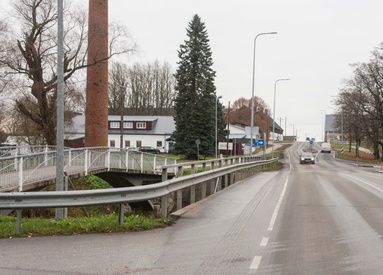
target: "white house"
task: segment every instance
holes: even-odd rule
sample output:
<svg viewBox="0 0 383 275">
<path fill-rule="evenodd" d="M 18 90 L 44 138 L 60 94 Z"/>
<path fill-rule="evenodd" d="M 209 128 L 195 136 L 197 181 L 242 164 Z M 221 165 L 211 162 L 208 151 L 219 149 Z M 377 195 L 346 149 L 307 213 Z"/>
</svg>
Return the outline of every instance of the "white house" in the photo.
<svg viewBox="0 0 383 275">
<path fill-rule="evenodd" d="M 135 148 L 143 146 L 151 146 L 159 149 L 164 152 L 167 152 L 171 143 L 170 138 L 175 129 L 175 124 L 173 116 L 123 116 L 121 128 L 121 116 L 115 115 L 108 115 L 108 147 L 125 148 Z M 85 115 L 78 115 L 73 120 L 73 124 L 65 129 L 65 135 L 66 145 L 72 147 L 84 147 L 85 131 Z M 122 147 L 121 145 L 121 136 L 123 141 Z"/>
</svg>

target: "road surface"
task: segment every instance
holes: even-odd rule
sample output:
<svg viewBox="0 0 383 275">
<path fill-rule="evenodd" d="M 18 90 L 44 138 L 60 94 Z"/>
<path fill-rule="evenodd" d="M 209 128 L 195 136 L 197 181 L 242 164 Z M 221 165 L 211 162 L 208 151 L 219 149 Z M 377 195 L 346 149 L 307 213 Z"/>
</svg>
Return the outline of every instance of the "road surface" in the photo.
<svg viewBox="0 0 383 275">
<path fill-rule="evenodd" d="M 358 167 L 349 163 L 335 160 L 331 154 L 318 154 L 315 164 L 299 164 L 298 154 L 307 148 L 306 143 L 296 142 L 285 154 L 285 168 L 281 171 L 265 172 L 238 183 L 194 205 L 172 227 L 144 232 L 138 232 L 11 239 L 0 239 L 0 274 L 40 275 L 51 274 L 236 274 L 383 274 L 383 174 L 366 167 Z"/>
</svg>

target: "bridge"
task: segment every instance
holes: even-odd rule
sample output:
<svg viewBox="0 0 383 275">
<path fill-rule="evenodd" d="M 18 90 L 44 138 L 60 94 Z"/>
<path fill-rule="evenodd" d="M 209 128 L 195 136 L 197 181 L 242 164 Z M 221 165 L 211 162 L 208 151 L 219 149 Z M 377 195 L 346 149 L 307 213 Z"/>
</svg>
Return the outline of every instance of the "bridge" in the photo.
<svg viewBox="0 0 383 275">
<path fill-rule="evenodd" d="M 186 206 L 183 197 L 183 190 L 188 190 L 190 199 L 189 203 L 193 203 L 233 184 L 237 181 L 252 175 L 263 168 L 279 160 L 276 159 L 266 160 L 260 160 L 260 157 L 252 156 L 225 158 L 185 163 L 176 163 L 176 160 L 158 155 L 147 154 L 139 152 L 106 147 L 71 149 L 64 150 L 64 161 L 66 177 L 78 177 L 95 174 L 105 179 L 114 187 L 126 187 L 103 190 L 91 190 L 43 192 L 21 192 L 28 190 L 37 189 L 55 182 L 56 178 L 56 162 L 57 152 L 47 147 L 43 150 L 27 154 L 13 154 L 0 158 L 0 210 L 17 209 L 17 231 L 21 228 L 22 209 L 29 208 L 50 208 L 73 207 L 114 203 L 119 203 L 119 224 L 123 223 L 124 211 L 124 203 L 133 203 L 146 202 L 150 204 L 149 200 L 155 199 L 160 201 L 160 211 L 162 216 L 166 217 L 169 212 L 169 195 L 176 194 L 176 205 L 174 209 L 178 210 Z M 189 176 L 182 175 L 184 168 L 190 168 L 191 172 Z M 142 184 L 145 177 L 150 179 L 152 184 Z M 132 184 L 132 178 L 140 179 Z M 202 172 L 198 173 L 199 168 Z"/>
<path fill-rule="evenodd" d="M 176 163 L 176 159 L 169 158 L 159 155 L 148 154 L 133 150 L 129 150 L 105 147 L 94 147 L 90 148 L 66 148 L 64 151 L 64 167 L 65 175 L 70 178 L 76 178 L 96 174 L 119 187 L 135 186 L 140 185 L 144 182 L 157 182 L 161 180 L 161 170 L 157 167 Z M 30 147 L 2 147 L 0 158 L 0 192 L 18 192 L 41 188 L 50 184 L 53 184 L 56 180 L 56 167 L 57 153 L 55 147 L 45 146 L 38 146 Z M 120 180 L 112 180 L 117 177 Z M 129 173 L 129 178 L 125 175 Z"/>
</svg>

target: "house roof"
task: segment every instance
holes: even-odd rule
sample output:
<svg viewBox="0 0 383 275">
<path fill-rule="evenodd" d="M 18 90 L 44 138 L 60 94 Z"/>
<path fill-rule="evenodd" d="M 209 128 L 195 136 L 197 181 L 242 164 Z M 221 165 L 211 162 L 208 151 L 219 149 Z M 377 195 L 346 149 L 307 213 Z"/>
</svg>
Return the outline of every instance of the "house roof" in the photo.
<svg viewBox="0 0 383 275">
<path fill-rule="evenodd" d="M 140 122 L 152 122 L 153 124 L 152 130 L 131 130 L 125 129 L 124 133 L 128 134 L 155 135 L 168 135 L 172 134 L 175 130 L 175 124 L 173 116 L 124 116 L 123 119 L 125 121 Z M 78 115 L 72 119 L 73 123 L 65 128 L 65 134 L 68 138 L 72 138 L 77 135 L 85 134 L 85 115 Z M 122 117 L 114 115 L 108 115 L 108 121 L 120 121 Z M 108 132 L 109 134 L 120 133 L 120 130 L 109 130 Z"/>
</svg>

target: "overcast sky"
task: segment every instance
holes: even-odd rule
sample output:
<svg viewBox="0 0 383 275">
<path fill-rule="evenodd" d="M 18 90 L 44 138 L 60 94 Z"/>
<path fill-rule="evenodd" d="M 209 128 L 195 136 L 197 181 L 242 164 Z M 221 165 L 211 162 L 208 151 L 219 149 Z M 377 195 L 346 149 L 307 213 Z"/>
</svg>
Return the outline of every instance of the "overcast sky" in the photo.
<svg viewBox="0 0 383 275">
<path fill-rule="evenodd" d="M 274 99 L 274 86 L 276 79 L 288 78 L 292 80 L 278 82 L 276 92 L 276 121 L 283 119 L 281 125 L 287 135 L 292 135 L 294 126 L 301 140 L 306 136 L 322 140 L 322 113 L 332 114 L 334 110 L 332 102 L 342 84 L 343 80 L 352 76 L 352 70 L 348 64 L 368 61 L 372 50 L 383 41 L 383 0 L 240 0 L 187 0 L 109 0 L 109 9 L 110 19 L 125 24 L 141 49 L 140 60 L 151 62 L 155 60 L 170 62 L 175 69 L 178 60 L 177 51 L 186 38 L 186 29 L 194 14 L 198 14 L 205 24 L 209 36 L 214 64 L 213 68 L 217 74 L 216 80 L 217 94 L 222 96 L 221 102 L 226 106 L 241 97 L 251 98 L 252 90 L 252 70 L 254 39 L 257 34 L 265 32 L 278 32 L 278 35 L 265 35 L 257 37 L 256 44 L 255 95 L 261 97 L 272 110 Z"/>
<path fill-rule="evenodd" d="M 178 60 L 177 51 L 186 38 L 186 29 L 194 14 L 198 14 L 204 23 L 209 36 L 214 64 L 213 68 L 217 74 L 215 82 L 218 95 L 222 96 L 221 102 L 226 106 L 241 97 L 252 98 L 252 82 L 254 39 L 257 34 L 265 32 L 279 32 L 275 35 L 265 35 L 257 37 L 255 61 L 256 65 L 254 94 L 264 99 L 268 106 L 273 109 L 275 80 L 289 77 L 291 81 L 278 81 L 276 100 L 276 122 L 280 122 L 287 135 L 293 135 L 293 124 L 301 141 L 307 136 L 314 137 L 319 141 L 323 140 L 322 123 L 322 113 L 332 114 L 334 110 L 332 102 L 342 86 L 342 81 L 352 76 L 352 70 L 348 64 L 368 61 L 372 50 L 383 41 L 383 0 L 375 0 L 229 0 L 109 0 L 109 20 L 118 22 L 127 27 L 130 33 L 139 46 L 140 54 L 126 62 L 141 62 L 168 61 L 176 69 Z M 88 0 L 80 0 L 87 6 Z"/>
</svg>

